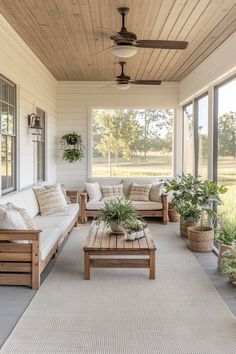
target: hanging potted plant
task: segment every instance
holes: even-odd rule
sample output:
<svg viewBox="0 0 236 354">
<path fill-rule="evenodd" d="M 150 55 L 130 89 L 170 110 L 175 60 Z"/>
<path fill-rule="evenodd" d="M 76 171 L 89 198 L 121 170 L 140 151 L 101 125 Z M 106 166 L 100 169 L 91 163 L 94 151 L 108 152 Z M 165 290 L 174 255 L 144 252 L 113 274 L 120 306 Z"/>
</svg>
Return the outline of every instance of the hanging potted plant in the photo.
<svg viewBox="0 0 236 354">
<path fill-rule="evenodd" d="M 63 150 L 63 155 L 62 159 L 71 163 L 82 160 L 84 157 L 84 152 L 85 148 L 82 139 L 81 135 L 78 134 L 74 132 L 70 133 L 68 133 L 62 136 L 61 139 L 61 143 Z"/>
<path fill-rule="evenodd" d="M 215 240 L 217 240 L 219 247 L 218 264 L 219 268 L 221 263 L 223 252 L 232 249 L 232 244 L 236 239 L 236 224 L 235 224 L 227 218 L 225 217 L 220 216 L 219 218 L 218 216 L 218 223 L 217 228 L 215 234 Z"/>
<path fill-rule="evenodd" d="M 209 216 L 213 222 L 217 219 L 217 214 L 212 208 L 213 204 L 216 208 L 216 206 L 222 204 L 222 199 L 221 201 L 220 195 L 226 192 L 228 190 L 223 186 L 219 186 L 213 181 L 206 180 L 201 182 L 197 190 L 197 203 L 198 207 L 201 212 L 200 222 L 200 226 L 192 226 L 188 228 L 189 248 L 194 251 L 199 252 L 208 252 L 212 251 L 214 242 L 214 230 L 212 226 L 205 225 L 205 216 Z"/>
</svg>

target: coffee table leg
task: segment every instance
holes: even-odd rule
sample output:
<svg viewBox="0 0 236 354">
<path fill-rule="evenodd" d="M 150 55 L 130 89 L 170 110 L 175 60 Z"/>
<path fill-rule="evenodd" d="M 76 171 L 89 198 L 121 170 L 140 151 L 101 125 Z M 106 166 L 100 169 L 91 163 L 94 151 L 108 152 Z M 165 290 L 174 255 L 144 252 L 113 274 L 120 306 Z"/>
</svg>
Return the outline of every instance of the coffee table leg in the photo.
<svg viewBox="0 0 236 354">
<path fill-rule="evenodd" d="M 155 250 L 151 251 L 150 252 L 150 266 L 149 279 L 155 279 Z"/>
<path fill-rule="evenodd" d="M 86 280 L 90 280 L 90 257 L 88 252 L 84 251 L 84 279 Z"/>
</svg>

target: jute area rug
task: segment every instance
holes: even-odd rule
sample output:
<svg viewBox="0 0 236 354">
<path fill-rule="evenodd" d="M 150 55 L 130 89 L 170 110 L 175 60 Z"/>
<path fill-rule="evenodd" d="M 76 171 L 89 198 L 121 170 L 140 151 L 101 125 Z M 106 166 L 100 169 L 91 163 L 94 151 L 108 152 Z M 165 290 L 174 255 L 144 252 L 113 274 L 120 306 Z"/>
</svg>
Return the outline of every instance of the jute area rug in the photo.
<svg viewBox="0 0 236 354">
<path fill-rule="evenodd" d="M 141 353 L 196 354 L 236 354 L 236 321 L 196 260 L 178 235 L 177 226 L 173 224 L 166 226 L 152 222 L 150 227 L 158 249 L 158 257 L 156 266 L 157 274 L 156 280 L 148 280 L 148 269 L 101 269 L 91 270 L 91 281 L 84 281 L 83 276 L 83 256 L 82 247 L 89 228 L 89 224 L 80 226 L 73 231 L 54 267 L 2 348 L 1 353 L 110 353 L 122 353 L 137 354 Z"/>
</svg>

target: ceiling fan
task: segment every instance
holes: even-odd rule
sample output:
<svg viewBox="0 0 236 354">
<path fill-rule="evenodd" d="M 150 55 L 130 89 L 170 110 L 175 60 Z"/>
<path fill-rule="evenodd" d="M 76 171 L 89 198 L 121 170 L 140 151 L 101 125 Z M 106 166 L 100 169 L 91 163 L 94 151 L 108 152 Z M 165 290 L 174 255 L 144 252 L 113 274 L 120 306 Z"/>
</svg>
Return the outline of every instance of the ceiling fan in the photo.
<svg viewBox="0 0 236 354">
<path fill-rule="evenodd" d="M 137 53 L 137 48 L 142 48 L 173 49 L 177 50 L 186 48 L 189 43 L 185 41 L 163 40 L 138 40 L 136 34 L 132 32 L 127 31 L 125 24 L 125 17 L 129 11 L 129 7 L 120 7 L 116 9 L 122 17 L 122 24 L 121 31 L 117 32 L 111 29 L 103 27 L 98 29 L 104 32 L 108 33 L 116 46 L 112 46 L 106 49 L 101 52 L 97 53 L 98 54 L 111 50 L 113 54 L 119 57 L 131 57 Z"/>
<path fill-rule="evenodd" d="M 124 65 L 127 63 L 123 61 L 120 61 L 119 63 L 121 67 L 121 73 L 120 75 L 116 77 L 116 88 L 121 89 L 128 89 L 130 86 L 130 84 L 143 85 L 160 85 L 162 81 L 158 80 L 131 80 L 131 78 L 124 73 Z"/>
</svg>

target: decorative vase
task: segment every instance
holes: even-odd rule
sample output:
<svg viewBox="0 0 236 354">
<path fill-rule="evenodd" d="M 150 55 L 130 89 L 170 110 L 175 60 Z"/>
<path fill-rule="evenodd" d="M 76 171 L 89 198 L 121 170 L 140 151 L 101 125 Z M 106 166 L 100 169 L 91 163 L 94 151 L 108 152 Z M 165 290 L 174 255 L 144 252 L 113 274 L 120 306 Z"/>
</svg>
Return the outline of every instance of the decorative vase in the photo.
<svg viewBox="0 0 236 354">
<path fill-rule="evenodd" d="M 199 225 L 199 221 L 190 223 L 186 223 L 183 219 L 180 218 L 180 236 L 183 237 L 187 238 L 188 236 L 188 228 L 192 226 L 197 226 Z"/>
<path fill-rule="evenodd" d="M 110 221 L 110 225 L 109 223 L 112 233 L 119 234 L 124 234 L 124 230 L 120 224 L 118 222 L 115 221 L 111 222 Z"/>
<path fill-rule="evenodd" d="M 211 252 L 213 248 L 214 236 L 214 231 L 212 227 L 205 227 L 201 228 L 200 226 L 192 226 L 188 228 L 188 243 L 189 247 L 192 251 L 199 252 Z"/>
<path fill-rule="evenodd" d="M 223 254 L 224 252 L 232 249 L 231 245 L 227 245 L 219 242 L 219 252 L 218 259 L 217 263 L 219 268 L 220 268 L 221 261 L 223 257 Z"/>
</svg>

